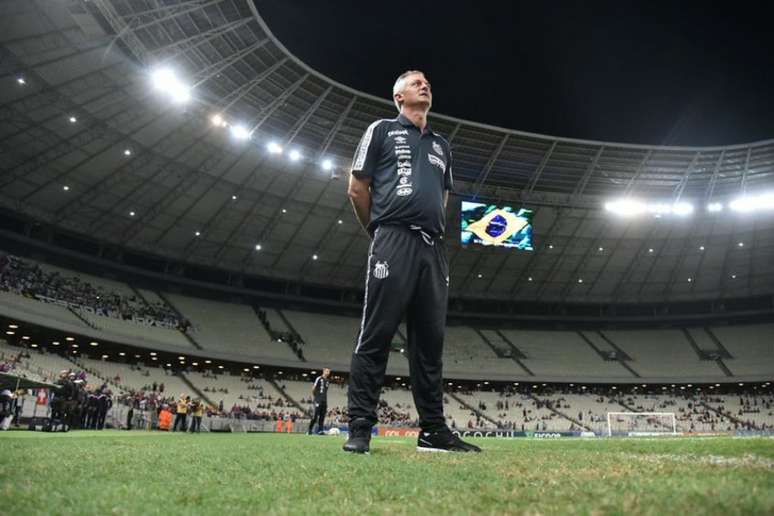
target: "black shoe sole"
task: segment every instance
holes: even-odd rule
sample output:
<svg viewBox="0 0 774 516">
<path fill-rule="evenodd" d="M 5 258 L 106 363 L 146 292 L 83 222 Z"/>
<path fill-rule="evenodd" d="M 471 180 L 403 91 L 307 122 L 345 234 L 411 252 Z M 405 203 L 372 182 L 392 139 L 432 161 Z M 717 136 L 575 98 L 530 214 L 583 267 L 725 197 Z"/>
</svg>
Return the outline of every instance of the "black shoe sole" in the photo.
<svg viewBox="0 0 774 516">
<path fill-rule="evenodd" d="M 443 453 L 481 453 L 482 450 L 478 450 L 450 449 L 429 447 L 421 446 L 417 446 L 416 451 L 420 452 Z"/>
<path fill-rule="evenodd" d="M 368 450 L 354 449 L 350 449 L 345 447 L 343 448 L 342 448 L 345 452 L 357 454 L 370 454 L 370 451 Z"/>
<path fill-rule="evenodd" d="M 420 452 L 441 453 L 449 453 L 452 451 L 447 449 L 436 448 L 417 446 L 416 451 Z"/>
</svg>

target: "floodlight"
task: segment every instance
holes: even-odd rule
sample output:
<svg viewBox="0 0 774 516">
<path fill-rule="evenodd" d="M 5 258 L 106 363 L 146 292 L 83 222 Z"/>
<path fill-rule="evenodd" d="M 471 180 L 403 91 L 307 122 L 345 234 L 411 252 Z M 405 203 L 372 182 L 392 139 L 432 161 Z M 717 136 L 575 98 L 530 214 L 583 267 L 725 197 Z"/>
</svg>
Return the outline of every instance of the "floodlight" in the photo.
<svg viewBox="0 0 774 516">
<path fill-rule="evenodd" d="M 295 149 L 290 152 L 289 157 L 293 162 L 298 161 L 302 158 L 301 152 Z"/>
<path fill-rule="evenodd" d="M 217 127 L 223 127 L 228 126 L 226 122 L 220 114 L 216 114 L 211 117 L 211 122 Z"/>
<path fill-rule="evenodd" d="M 244 125 L 240 124 L 236 124 L 231 127 L 230 132 L 233 137 L 239 140 L 246 140 L 251 137 L 251 133 Z"/>
<path fill-rule="evenodd" d="M 266 149 L 267 147 L 268 152 L 272 154 L 280 154 L 284 151 L 283 150 L 281 146 L 275 142 L 271 142 L 269 143 L 268 143 Z"/>
<path fill-rule="evenodd" d="M 125 149 L 124 151 L 124 155 L 127 156 L 131 156 L 132 152 L 130 149 Z"/>
<path fill-rule="evenodd" d="M 640 201 L 632 199 L 622 199 L 608 202 L 604 205 L 606 211 L 609 211 L 622 216 L 634 216 L 643 213 L 646 209 L 645 205 Z"/>
<path fill-rule="evenodd" d="M 17 77 L 17 83 L 21 85 L 25 85 L 26 83 L 26 81 L 23 76 L 22 78 L 21 76 L 19 77 Z"/>
<path fill-rule="evenodd" d="M 769 210 L 774 209 L 774 193 L 765 193 L 757 196 L 744 196 L 733 200 L 729 205 L 732 210 L 743 213 L 748 212 L 762 210 Z"/>
<path fill-rule="evenodd" d="M 168 95 L 173 102 L 180 103 L 187 102 L 190 98 L 190 89 L 187 85 L 183 84 L 172 70 L 167 68 L 163 68 L 154 71 L 151 75 L 152 83 L 155 89 Z"/>
<path fill-rule="evenodd" d="M 333 166 L 333 162 L 329 159 L 324 159 L 326 160 L 323 160 L 321 165 L 323 169 L 323 170 L 328 171 L 332 170 Z"/>
<path fill-rule="evenodd" d="M 684 202 L 676 202 L 672 207 L 672 212 L 678 215 L 690 215 L 693 211 L 693 207 L 690 203 Z"/>
<path fill-rule="evenodd" d="M 718 212 L 722 211 L 723 207 L 723 203 L 716 202 L 708 204 L 707 209 L 710 212 Z"/>
</svg>

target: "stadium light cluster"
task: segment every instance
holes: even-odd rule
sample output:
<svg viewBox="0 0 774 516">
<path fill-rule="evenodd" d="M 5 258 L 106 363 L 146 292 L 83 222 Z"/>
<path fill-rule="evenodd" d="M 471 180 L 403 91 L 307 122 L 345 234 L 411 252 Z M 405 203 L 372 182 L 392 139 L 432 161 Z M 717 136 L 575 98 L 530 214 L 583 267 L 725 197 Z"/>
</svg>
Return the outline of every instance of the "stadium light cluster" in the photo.
<svg viewBox="0 0 774 516">
<path fill-rule="evenodd" d="M 605 210 L 624 217 L 631 217 L 649 214 L 658 217 L 665 215 L 673 215 L 684 216 L 692 214 L 694 210 L 693 204 L 684 201 L 672 202 L 647 202 L 635 199 L 630 199 L 619 199 L 606 202 L 604 206 Z"/>
<path fill-rule="evenodd" d="M 247 140 L 251 138 L 252 132 L 247 129 L 243 124 L 237 124 L 230 127 L 230 132 L 233 137 L 237 140 Z"/>
<path fill-rule="evenodd" d="M 690 202 L 680 201 L 672 203 L 666 202 L 648 202 L 636 199 L 624 198 L 606 202 L 604 206 L 605 210 L 624 217 L 631 217 L 648 214 L 658 217 L 665 215 L 676 215 L 685 216 L 694 213 L 694 207 Z M 757 195 L 741 196 L 730 201 L 726 207 L 722 202 L 714 201 L 706 204 L 706 211 L 710 213 L 720 213 L 727 208 L 732 211 L 740 213 L 745 213 L 774 210 L 774 191 Z"/>
<path fill-rule="evenodd" d="M 746 213 L 758 211 L 769 211 L 774 210 L 774 192 L 769 192 L 758 195 L 750 196 L 742 196 L 732 200 L 729 204 L 729 208 L 734 211 L 742 213 Z"/>
<path fill-rule="evenodd" d="M 180 104 L 188 102 L 191 98 L 190 87 L 177 77 L 176 73 L 172 70 L 168 68 L 155 69 L 151 74 L 151 79 L 154 89 L 168 96 L 174 102 Z"/>
<path fill-rule="evenodd" d="M 188 102 L 192 97 L 191 93 L 192 87 L 182 80 L 172 68 L 160 67 L 150 71 L 149 74 L 153 88 L 170 99 L 173 103 L 182 104 Z M 217 128 L 228 129 L 231 137 L 238 141 L 245 141 L 253 139 L 255 129 L 241 122 L 228 121 L 224 112 L 216 112 L 210 116 L 209 121 Z M 281 155 L 285 154 L 283 147 L 275 141 L 270 140 L 264 144 L 268 153 L 274 155 Z M 290 161 L 295 162 L 307 161 L 312 162 L 300 149 L 292 149 L 287 154 Z M 324 171 L 331 172 L 335 167 L 334 161 L 330 158 L 324 156 L 318 164 Z M 339 176 L 333 174 L 334 178 Z"/>
</svg>

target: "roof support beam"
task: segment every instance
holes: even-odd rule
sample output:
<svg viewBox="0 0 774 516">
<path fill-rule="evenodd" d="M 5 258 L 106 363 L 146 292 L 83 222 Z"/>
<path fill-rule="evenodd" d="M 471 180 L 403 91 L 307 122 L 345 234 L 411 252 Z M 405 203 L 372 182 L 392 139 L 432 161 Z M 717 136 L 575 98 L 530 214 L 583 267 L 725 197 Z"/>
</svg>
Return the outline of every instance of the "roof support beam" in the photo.
<svg viewBox="0 0 774 516">
<path fill-rule="evenodd" d="M 500 141 L 497 147 L 491 156 L 484 168 L 479 175 L 475 182 L 476 188 L 473 197 L 477 198 L 482 186 L 486 181 L 495 163 L 511 135 L 506 134 Z"/>
<path fill-rule="evenodd" d="M 551 144 L 551 145 L 546 152 L 540 162 L 537 168 L 528 182 L 528 186 L 525 190 L 527 196 L 531 195 L 542 174 L 556 147 L 558 142 L 559 141 L 555 140 Z M 523 194 L 522 197 L 526 197 Z"/>
</svg>

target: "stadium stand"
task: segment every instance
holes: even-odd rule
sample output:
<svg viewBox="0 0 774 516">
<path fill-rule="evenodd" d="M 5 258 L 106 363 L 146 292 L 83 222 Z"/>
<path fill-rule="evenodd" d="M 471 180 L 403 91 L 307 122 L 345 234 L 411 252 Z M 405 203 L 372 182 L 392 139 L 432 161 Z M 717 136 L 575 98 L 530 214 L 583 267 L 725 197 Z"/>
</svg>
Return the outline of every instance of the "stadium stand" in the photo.
<svg viewBox="0 0 774 516">
<path fill-rule="evenodd" d="M 759 324 L 755 325 L 723 326 L 711 327 L 711 331 L 734 358 L 725 362 L 736 376 L 755 375 L 771 375 L 774 364 L 774 324 Z"/>
<path fill-rule="evenodd" d="M 472 327 L 461 326 L 447 326 L 444 344 L 444 361 L 447 372 L 466 372 L 489 373 L 518 374 L 518 368 L 514 362 L 507 358 L 499 358 Z"/>
<path fill-rule="evenodd" d="M 456 392 L 455 394 L 492 420 L 497 421 L 496 426 L 489 423 L 479 422 L 484 427 L 498 427 L 521 431 L 530 430 L 555 430 L 567 431 L 572 423 L 549 409 L 545 403 L 531 395 L 509 390 L 502 392 L 487 390 L 480 391 Z"/>
<path fill-rule="evenodd" d="M 632 359 L 631 366 L 643 377 L 651 378 L 668 377 L 684 377 L 718 376 L 722 374 L 712 362 L 702 361 L 691 348 L 683 333 L 678 330 L 640 330 L 636 331 L 611 330 L 603 333 Z"/>
<path fill-rule="evenodd" d="M 66 330 L 83 330 L 88 328 L 87 324 L 74 313 L 63 306 L 47 303 L 43 303 L 37 300 L 8 291 L 0 291 L 0 306 L 4 315 L 17 318 L 21 320 L 28 319 L 42 322 L 47 321 L 51 324 L 55 324 L 59 327 Z"/>
<path fill-rule="evenodd" d="M 454 428 L 498 429 L 554 432 L 588 429 L 602 435 L 607 433 L 607 412 L 674 412 L 679 432 L 721 432 L 751 429 L 774 429 L 774 396 L 768 390 L 716 393 L 706 387 L 702 391 L 676 385 L 660 394 L 631 391 L 624 393 L 612 386 L 592 386 L 588 389 L 573 384 L 547 385 L 524 383 L 519 385 L 481 385 L 477 390 L 449 384 L 444 399 L 447 423 Z M 191 384 L 212 403 L 209 413 L 215 415 L 222 400 L 224 415 L 231 417 L 272 420 L 288 417 L 305 421 L 308 416 L 284 397 L 288 396 L 309 411 L 313 373 L 303 377 L 283 378 L 281 374 L 272 381 L 249 374 L 215 373 L 211 371 L 192 371 L 173 373 L 166 369 L 86 357 L 66 358 L 54 352 L 19 347 L 0 340 L 0 363 L 6 369 L 29 378 L 50 381 L 56 378 L 61 370 L 85 371 L 89 385 L 107 384 L 117 400 L 143 401 L 142 407 L 171 403 L 182 393 L 198 397 Z M 381 425 L 413 426 L 417 418 L 412 396 L 405 378 L 399 378 L 405 386 L 384 387 L 379 412 Z M 346 420 L 346 385 L 333 382 L 329 394 L 327 424 L 344 424 Z M 113 421 L 118 425 L 125 412 Z M 307 429 L 303 422 L 297 432 Z"/>
<path fill-rule="evenodd" d="M 357 334 L 359 330 L 360 320 L 353 317 L 349 317 L 288 310 L 283 310 L 284 314 L 304 341 L 304 354 L 308 361 L 323 363 L 329 363 L 333 366 L 348 367 Z"/>
<path fill-rule="evenodd" d="M 299 363 L 298 357 L 294 355 L 285 343 L 273 340 L 261 323 L 253 309 L 247 305 L 194 298 L 177 294 L 167 294 L 166 297 L 174 307 L 190 321 L 192 327 L 190 331 L 194 339 L 206 350 L 226 351 L 235 355 L 250 358 L 276 359 Z"/>
<path fill-rule="evenodd" d="M 615 378 L 628 375 L 616 362 L 606 361 L 599 356 L 577 333 L 569 331 L 540 331 L 518 330 L 504 330 L 501 332 L 525 354 L 524 363 L 536 376 L 590 378 L 599 377 Z"/>
<path fill-rule="evenodd" d="M 107 339 L 148 348 L 157 348 L 184 353 L 196 349 L 230 359 L 294 367 L 306 361 L 313 367 L 348 368 L 360 321 L 356 316 L 331 315 L 295 310 L 259 309 L 252 306 L 134 288 L 127 284 L 11 256 L 0 274 L 0 312 L 6 316 L 98 339 Z M 691 327 L 685 329 L 576 331 L 477 328 L 469 325 L 451 324 L 446 329 L 445 371 L 446 377 L 475 380 L 518 380 L 607 382 L 612 381 L 745 381 L 766 380 L 774 371 L 774 324 Z M 404 356 L 392 352 L 387 372 L 391 375 L 408 375 L 408 364 Z M 406 326 L 401 325 L 393 343 L 395 351 L 405 347 Z M 71 300 L 83 300 L 85 296 L 100 297 L 100 303 L 86 309 Z M 42 292 L 54 301 L 43 302 L 33 297 Z"/>
<path fill-rule="evenodd" d="M 286 414 L 296 416 L 302 416 L 301 412 L 288 402 L 270 383 L 261 378 L 241 375 L 221 374 L 215 374 L 211 372 L 193 372 L 184 373 L 185 377 L 191 381 L 216 407 L 223 406 L 224 412 L 232 414 L 242 413 L 263 414 L 273 419 Z"/>
</svg>

